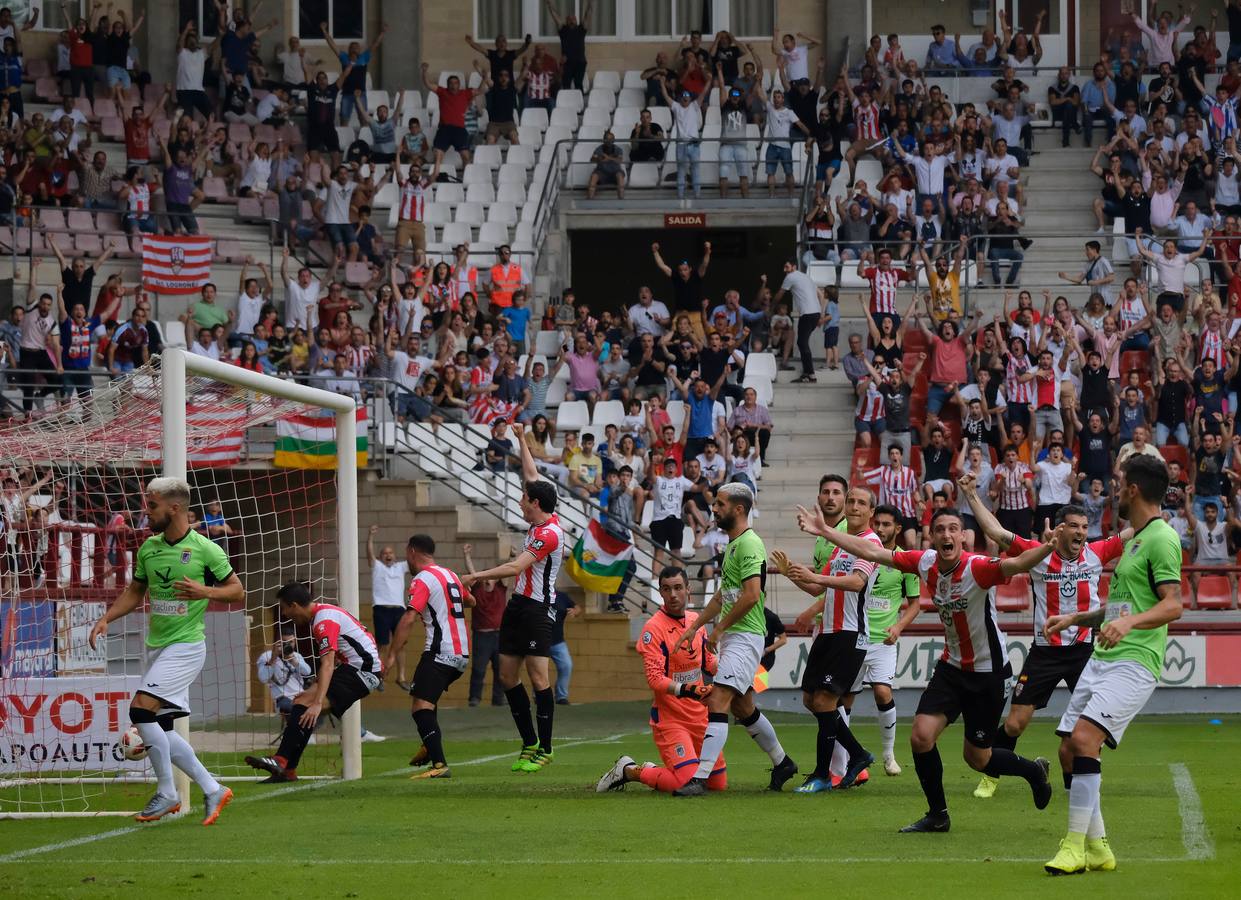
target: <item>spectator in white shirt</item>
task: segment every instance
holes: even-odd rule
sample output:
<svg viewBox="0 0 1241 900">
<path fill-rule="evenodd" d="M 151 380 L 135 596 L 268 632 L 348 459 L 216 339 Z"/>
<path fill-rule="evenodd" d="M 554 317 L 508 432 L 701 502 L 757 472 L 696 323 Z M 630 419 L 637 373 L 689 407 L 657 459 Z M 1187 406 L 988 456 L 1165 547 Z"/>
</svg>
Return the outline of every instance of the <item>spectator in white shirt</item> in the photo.
<svg viewBox="0 0 1241 900">
<path fill-rule="evenodd" d="M 1035 465 L 1036 477 L 1037 503 L 1034 521 L 1034 533 L 1041 534 L 1044 528 L 1054 523 L 1056 510 L 1061 506 L 1071 503 L 1073 490 L 1077 480 L 1073 477 L 1072 464 L 1064 458 L 1064 447 L 1062 443 L 1052 443 L 1046 458 Z"/>
<path fill-rule="evenodd" d="M 699 156 L 703 118 L 702 109 L 710 96 L 710 90 L 704 90 L 696 99 L 689 90 L 680 87 L 676 100 L 669 94 L 666 79 L 660 74 L 659 79 L 661 93 L 672 114 L 676 130 L 677 186 L 678 199 L 685 199 L 687 175 L 691 179 L 695 199 L 699 198 L 701 188 Z"/>
<path fill-rule="evenodd" d="M 782 91 L 774 90 L 766 109 L 767 149 L 765 159 L 769 197 L 775 197 L 775 177 L 777 168 L 783 167 L 788 198 L 792 198 L 794 190 L 792 143 L 792 130 L 795 126 L 807 137 L 811 134 L 793 110 L 785 105 L 785 97 Z M 756 85 L 756 91 L 763 97 L 762 85 Z"/>
<path fill-rule="evenodd" d="M 1022 145 L 1023 140 L 1029 140 L 1029 117 L 1023 113 L 1019 115 L 1013 100 L 1003 102 L 1001 113 L 992 120 L 993 140 L 1004 140 L 1019 165 L 1028 165 L 1029 161 L 1027 151 Z"/>
<path fill-rule="evenodd" d="M 943 212 L 942 201 L 944 190 L 944 174 L 949 162 L 949 157 L 937 154 L 934 143 L 928 140 L 923 144 L 921 157 L 917 157 L 905 152 L 899 143 L 894 142 L 895 151 L 914 171 L 917 190 L 916 198 L 917 208 L 921 209 L 926 199 L 933 201 L 935 212 Z M 898 209 L 903 209 L 904 205 L 898 205 Z"/>
<path fill-rule="evenodd" d="M 347 250 L 349 262 L 356 261 L 359 250 L 355 231 L 350 222 L 350 202 L 353 194 L 357 187 L 357 182 L 351 179 L 349 169 L 343 165 L 339 165 L 332 180 L 327 183 L 324 219 L 327 234 L 338 256 Z"/>
<path fill-rule="evenodd" d="M 1115 295 L 1115 274 L 1112 264 L 1101 252 L 1101 243 L 1092 239 L 1085 244 L 1086 266 L 1079 275 L 1071 275 L 1064 271 L 1057 273 L 1060 279 L 1088 287 L 1102 296 L 1107 307 L 1111 308 Z"/>
<path fill-rule="evenodd" d="M 253 336 L 255 328 L 259 323 L 263 306 L 271 301 L 274 288 L 270 274 L 265 264 L 261 263 L 257 264 L 265 282 L 261 289 L 257 278 L 247 277 L 249 267 L 255 264 L 254 257 L 247 256 L 242 268 L 239 279 L 240 292 L 238 297 L 236 327 L 234 332 L 238 340 L 248 339 Z"/>
<path fill-rule="evenodd" d="M 257 675 L 261 683 L 268 686 L 276 708 L 283 719 L 292 711 L 294 698 L 304 690 L 306 680 L 311 674 L 311 668 L 303 656 L 298 652 L 295 632 L 285 627 L 270 648 L 264 651 L 256 661 Z"/>
<path fill-rule="evenodd" d="M 801 356 L 802 374 L 796 381 L 803 383 L 812 383 L 816 381 L 809 337 L 825 320 L 826 300 L 808 274 L 799 271 L 795 260 L 790 259 L 784 263 L 785 276 L 781 286 L 773 300 L 773 306 L 779 303 L 787 292 L 792 292 L 793 312 L 797 325 L 797 345 Z"/>
<path fill-rule="evenodd" d="M 1213 215 L 1233 215 L 1241 213 L 1241 189 L 1239 189 L 1239 177 L 1237 161 L 1235 155 L 1227 155 L 1222 161 L 1216 177 L 1215 193 L 1211 205 Z"/>
<path fill-rule="evenodd" d="M 216 361 L 220 360 L 220 349 L 217 343 L 213 340 L 211 329 L 200 326 L 197 332 L 197 338 L 190 348 L 191 353 Z"/>
<path fill-rule="evenodd" d="M 367 551 L 371 566 L 372 582 L 372 606 L 374 634 L 381 658 L 405 612 L 405 578 L 409 570 L 405 560 L 398 560 L 392 546 L 385 546 L 376 554 L 374 539 L 379 529 L 379 525 L 370 525 L 367 541 Z M 405 674 L 404 654 L 399 654 L 397 684 L 402 690 L 408 690 Z"/>
<path fill-rule="evenodd" d="M 661 338 L 671 322 L 670 312 L 664 303 L 654 299 L 651 289 L 646 285 L 639 288 L 639 302 L 628 309 L 628 318 L 636 336 L 650 334 L 657 338 Z"/>
<path fill-rule="evenodd" d="M 793 34 L 784 34 L 781 38 L 777 32 L 773 34 L 772 51 L 777 57 L 783 67 L 786 79 L 790 85 L 802 80 L 809 81 L 808 51 L 819 45 L 818 41 L 800 32 Z M 798 45 L 798 37 L 807 43 Z"/>
<path fill-rule="evenodd" d="M 322 284 L 313 274 L 309 267 L 304 266 L 299 269 L 296 279 L 290 278 L 288 270 L 290 252 L 286 245 L 282 252 L 281 276 L 286 286 L 286 302 L 285 325 L 291 330 L 299 327 L 305 334 L 313 334 L 318 328 L 318 303 Z"/>
<path fill-rule="evenodd" d="M 1000 139 L 993 142 L 993 153 L 987 160 L 985 164 L 985 179 L 989 186 L 995 189 L 1001 184 L 1006 184 L 1015 188 L 1015 193 L 1019 203 L 1023 202 L 1020 181 L 1021 174 L 1019 161 L 1008 151 L 1008 145 L 1005 140 Z"/>
<path fill-rule="evenodd" d="M 194 19 L 190 19 L 180 33 L 177 43 L 177 58 L 175 88 L 177 106 L 191 116 L 196 111 L 206 120 L 212 119 L 213 111 L 204 88 L 204 72 L 207 58 L 214 53 L 219 36 L 205 49 L 200 47 Z"/>
</svg>

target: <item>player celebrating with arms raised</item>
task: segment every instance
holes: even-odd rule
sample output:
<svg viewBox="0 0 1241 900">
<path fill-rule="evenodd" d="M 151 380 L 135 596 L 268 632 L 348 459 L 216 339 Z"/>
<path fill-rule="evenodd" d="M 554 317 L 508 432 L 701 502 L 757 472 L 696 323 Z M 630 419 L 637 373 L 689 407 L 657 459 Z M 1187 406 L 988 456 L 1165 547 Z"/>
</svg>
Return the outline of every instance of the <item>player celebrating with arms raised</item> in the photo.
<svg viewBox="0 0 1241 900">
<path fill-rule="evenodd" d="M 1047 638 L 1042 631 L 1048 616 L 1057 616 L 1067 610 L 1090 612 L 1100 607 L 1099 582 L 1105 564 L 1118 557 L 1133 532 L 1128 528 L 1108 539 L 1086 543 L 1088 520 L 1085 508 L 1069 504 L 1056 509 L 1055 525 L 1064 525 L 1053 553 L 1029 571 L 1034 598 L 1034 641 L 1013 694 L 1009 715 L 993 737 L 993 746 L 1013 750 L 1036 710 L 1047 707 L 1056 686 L 1062 681 L 1073 691 L 1093 649 L 1093 631 L 1088 628 L 1071 628 Z M 966 473 L 957 482 L 985 536 L 1010 554 L 1017 554 L 1038 546 L 1035 542 L 1006 531 L 978 497 L 974 476 Z M 987 799 L 994 794 L 999 781 L 984 773 L 973 796 Z M 1064 767 L 1066 787 L 1071 769 Z"/>
<path fill-rule="evenodd" d="M 676 797 L 701 796 L 708 791 L 707 783 L 726 744 L 729 710 L 773 761 L 769 789 L 777 791 L 798 772 L 795 762 L 785 753 L 770 723 L 753 702 L 753 682 L 765 645 L 766 625 L 764 616 L 767 554 L 763 542 L 747 523 L 753 504 L 753 494 L 747 486 L 733 482 L 721 486 L 712 505 L 717 524 L 730 538 L 723 557 L 720 587 L 694 623 L 686 628 L 673 650 L 692 647 L 699 628 L 720 616 L 708 639 L 709 646 L 718 647 L 718 663 L 712 691 L 707 695 L 708 722 L 696 772 L 689 782 L 673 793 Z"/>
<path fill-rule="evenodd" d="M 474 600 L 462 587 L 459 577 L 451 570 L 435 564 L 435 541 L 427 534 L 414 534 L 407 543 L 407 563 L 414 576 L 409 589 L 406 612 L 399 621 L 384 663 L 384 672 L 389 671 L 400 657 L 415 618 L 421 616 L 426 634 L 424 649 L 417 665 L 409 692 L 413 699 L 411 713 L 422 741 L 422 747 L 411 761 L 411 765 L 431 764 L 428 769 L 411 777 L 416 779 L 452 777 L 444 754 L 437 716 L 437 704 L 441 695 L 464 672 L 469 660 L 469 635 L 464 618 L 464 606 L 474 606 Z"/>
<path fill-rule="evenodd" d="M 713 690 L 703 683 L 703 673 L 714 674 L 717 668 L 717 657 L 707 649 L 705 635 L 699 632 L 687 648 L 677 642 L 686 629 L 695 625 L 697 616 L 687 613 L 689 596 L 688 579 L 683 569 L 669 565 L 659 573 L 658 584 L 663 606 L 645 623 L 636 648 L 642 657 L 647 681 L 653 692 L 650 726 L 663 763 L 662 767 L 649 763 L 639 767 L 629 755 L 622 755 L 611 769 L 600 778 L 596 786 L 598 793 L 624 789 L 625 783 L 638 781 L 656 790 L 670 793 L 680 788 L 695 774 L 708 721 L 704 700 Z M 724 790 L 727 784 L 726 765 L 721 753 L 707 779 L 707 790 Z"/>
<path fill-rule="evenodd" d="M 262 783 L 277 783 L 297 780 L 296 768 L 324 709 L 339 719 L 355 703 L 377 688 L 382 682 L 381 662 L 376 641 L 354 616 L 339 606 L 313 601 L 308 584 L 291 581 L 284 584 L 276 593 L 280 617 L 302 628 L 308 626 L 318 654 L 315 684 L 294 698 L 276 755 L 269 757 L 245 756 L 245 762 L 252 767 L 269 772 L 271 776 Z"/>
<path fill-rule="evenodd" d="M 867 585 L 875 564 L 858 558 L 837 546 L 818 575 L 804 566 L 792 564 L 783 552 L 776 550 L 772 558 L 781 573 L 809 595 L 822 595 L 797 617 L 798 630 L 816 630 L 803 674 L 802 691 L 803 703 L 818 721 L 815 769 L 796 793 L 815 793 L 833 790 L 829 767 L 838 741 L 849 758 L 838 787 L 847 788 L 874 759 L 861 745 L 837 712 L 841 699 L 849 692 L 861 669 L 868 644 L 868 626 L 866 617 Z M 849 533 L 881 547 L 881 540 L 870 528 L 873 497 L 866 488 L 854 488 L 847 493 L 845 509 Z"/>
<path fill-rule="evenodd" d="M 191 777 L 204 792 L 205 825 L 212 825 L 232 797 L 232 790 L 219 784 L 198 760 L 190 744 L 173 730 L 174 719 L 189 715 L 189 690 L 206 660 L 205 613 L 209 602 L 242 603 L 246 592 L 223 550 L 202 533 L 191 529 L 188 518 L 191 488 L 183 478 L 159 477 L 148 482 L 145 501 L 152 534 L 138 550 L 130 583 L 91 630 L 88 642 L 93 649 L 99 637 L 107 634 L 108 625 L 135 610 L 149 594 L 150 605 L 147 637 L 148 659 L 141 686 L 131 701 L 130 719 L 142 738 L 157 779 L 157 792 L 135 818 L 141 822 L 154 821 L 181 809 L 174 782 L 173 765 Z"/>
<path fill-rule="evenodd" d="M 530 525 L 521 553 L 509 563 L 467 575 L 460 580 L 467 591 L 475 581 L 514 579 L 514 592 L 504 612 L 499 632 L 500 678 L 523 748 L 511 769 L 515 772 L 536 773 L 553 760 L 552 741 L 555 700 L 548 673 L 548 660 L 554 630 L 556 582 L 564 549 L 564 535 L 555 512 L 557 496 L 554 484 L 540 477 L 524 435 L 524 426 L 515 422 L 511 427 L 521 452 L 524 488 L 520 503 L 524 520 Z M 520 680 L 520 670 L 523 660 L 535 694 L 537 729 L 532 721 L 530 699 Z"/>
<path fill-rule="evenodd" d="M 1019 572 L 1027 572 L 1051 552 L 1052 545 L 1041 545 L 1014 558 L 1001 560 L 963 551 L 963 529 L 959 512 L 944 508 L 935 513 L 930 524 L 932 547 L 924 551 L 891 551 L 856 536 L 834 532 L 830 535 L 840 548 L 863 559 L 917 574 L 926 581 L 945 630 L 945 649 L 919 702 L 910 738 L 915 767 L 929 807 L 924 817 L 900 830 L 904 832 L 948 832 L 950 825 L 943 785 L 943 768 L 936 741 L 945 728 L 959 717 L 965 719 L 964 758 L 972 768 L 993 775 L 1019 775 L 1030 783 L 1036 807 L 1043 810 L 1051 800 L 1052 791 L 1047 779 L 1049 764 L 1045 759 L 1030 760 L 990 744 L 1004 707 L 1006 681 L 1011 672 L 1006 653 L 1006 638 L 997 625 L 993 588 Z M 799 506 L 799 526 L 810 535 L 828 532 L 822 517 Z"/>
<path fill-rule="evenodd" d="M 1105 606 L 1088 611 L 1048 617 L 1042 631 L 1048 641 L 1072 628 L 1099 628 L 1092 657 L 1084 668 L 1056 732 L 1062 736 L 1059 758 L 1072 777 L 1069 791 L 1068 832 L 1054 858 L 1045 864 L 1045 871 L 1055 875 L 1115 869 L 1115 859 L 1106 838 L 1100 803 L 1102 745 L 1116 749 L 1129 725 L 1153 693 L 1163 668 L 1168 624 L 1181 616 L 1181 545 L 1176 531 L 1161 517 L 1161 505 L 1170 481 L 1164 461 L 1136 454 L 1123 463 L 1117 492 L 1120 517 L 1129 521 L 1133 529 L 1112 576 Z"/>
</svg>

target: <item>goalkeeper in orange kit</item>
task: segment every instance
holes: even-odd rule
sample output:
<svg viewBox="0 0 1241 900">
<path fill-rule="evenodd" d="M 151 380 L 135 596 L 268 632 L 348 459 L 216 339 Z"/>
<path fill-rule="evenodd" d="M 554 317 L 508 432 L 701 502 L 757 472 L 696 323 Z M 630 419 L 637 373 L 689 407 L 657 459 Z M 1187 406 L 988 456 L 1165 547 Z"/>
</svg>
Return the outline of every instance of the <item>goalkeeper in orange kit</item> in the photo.
<svg viewBox="0 0 1241 900">
<path fill-rule="evenodd" d="M 653 789 L 670 793 L 685 785 L 693 776 L 699 764 L 699 755 L 708 721 L 707 710 L 703 701 L 713 688 L 703 682 L 704 674 L 716 672 L 716 656 L 707 649 L 705 632 L 700 631 L 688 648 L 678 648 L 677 644 L 687 627 L 692 627 L 696 617 L 686 611 L 689 595 L 687 575 L 683 569 L 669 566 L 660 571 L 658 584 L 664 606 L 645 623 L 637 645 L 653 695 L 650 724 L 664 766 L 649 763 L 639 766 L 631 756 L 623 755 L 598 781 L 596 789 L 599 793 L 623 789 L 626 783 L 639 781 Z M 724 790 L 727 784 L 725 761 L 722 753 L 707 782 L 708 790 Z"/>
</svg>

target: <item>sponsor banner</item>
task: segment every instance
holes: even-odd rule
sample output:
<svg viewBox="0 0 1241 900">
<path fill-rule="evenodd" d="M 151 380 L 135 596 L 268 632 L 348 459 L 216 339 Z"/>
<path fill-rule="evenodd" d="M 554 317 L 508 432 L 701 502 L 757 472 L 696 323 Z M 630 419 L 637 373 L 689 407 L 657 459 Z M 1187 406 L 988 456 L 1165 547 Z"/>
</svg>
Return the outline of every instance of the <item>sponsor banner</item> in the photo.
<svg viewBox="0 0 1241 900">
<path fill-rule="evenodd" d="M 55 667 L 53 604 L 46 601 L 6 600 L 0 602 L 0 679 L 53 676 Z"/>
<path fill-rule="evenodd" d="M 0 774 L 45 773 L 53 771 L 140 771 L 146 763 L 126 761 L 117 743 L 129 726 L 128 710 L 131 696 L 141 686 L 141 675 L 6 679 L 0 686 Z"/>
<path fill-rule="evenodd" d="M 1168 641 L 1160 687 L 1241 687 L 1241 635 L 1172 635 Z M 935 635 L 901 637 L 897 643 L 897 668 L 894 688 L 920 688 L 926 685 L 944 648 L 943 638 Z M 805 637 L 793 637 L 778 651 L 769 675 L 769 687 L 780 689 L 799 688 L 812 639 Z M 1007 649 L 1014 675 L 1020 673 L 1030 646 L 1030 639 L 1009 637 Z"/>
<path fill-rule="evenodd" d="M 97 674 L 106 674 L 106 640 L 99 641 L 96 648 L 92 649 L 89 644 L 89 635 L 94 625 L 105 613 L 106 604 L 102 602 L 79 602 L 70 601 L 56 603 L 55 627 L 56 637 L 56 671 L 59 676 Z"/>
</svg>

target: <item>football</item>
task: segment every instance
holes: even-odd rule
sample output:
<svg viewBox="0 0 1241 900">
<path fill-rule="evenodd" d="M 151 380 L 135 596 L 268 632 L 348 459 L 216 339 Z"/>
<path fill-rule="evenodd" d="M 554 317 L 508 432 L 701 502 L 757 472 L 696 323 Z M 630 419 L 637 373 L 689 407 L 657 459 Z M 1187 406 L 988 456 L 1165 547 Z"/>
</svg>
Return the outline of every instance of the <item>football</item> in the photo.
<svg viewBox="0 0 1241 900">
<path fill-rule="evenodd" d="M 122 736 L 119 743 L 123 754 L 126 759 L 133 761 L 142 760 L 147 756 L 147 748 L 136 728 L 131 726 Z"/>
</svg>

